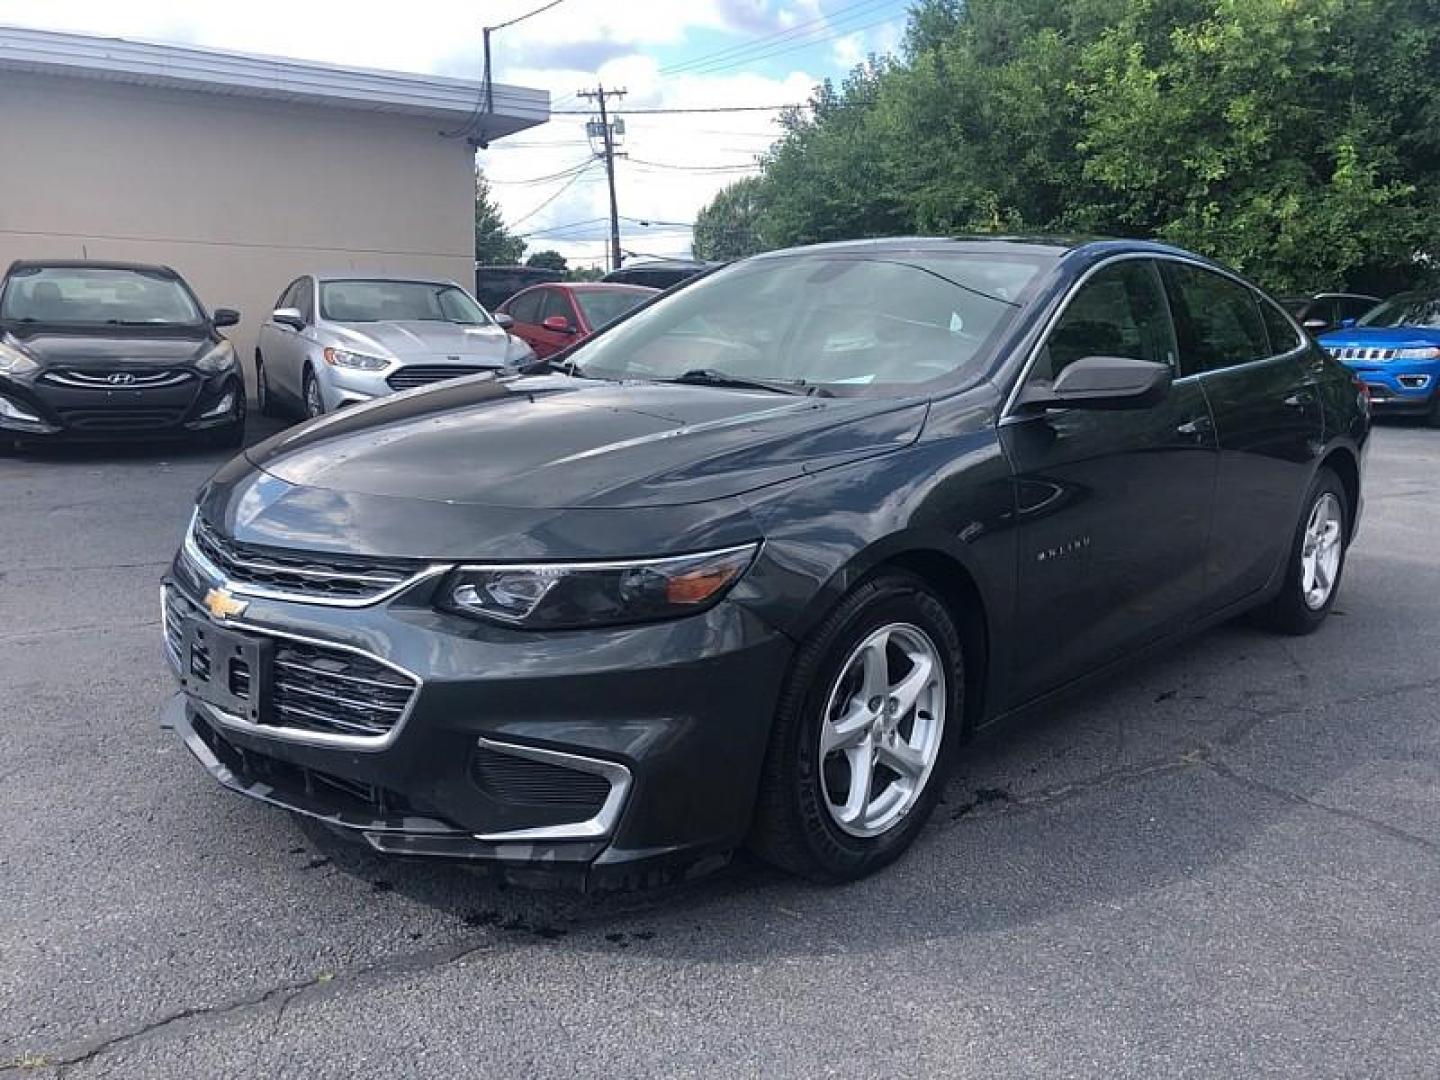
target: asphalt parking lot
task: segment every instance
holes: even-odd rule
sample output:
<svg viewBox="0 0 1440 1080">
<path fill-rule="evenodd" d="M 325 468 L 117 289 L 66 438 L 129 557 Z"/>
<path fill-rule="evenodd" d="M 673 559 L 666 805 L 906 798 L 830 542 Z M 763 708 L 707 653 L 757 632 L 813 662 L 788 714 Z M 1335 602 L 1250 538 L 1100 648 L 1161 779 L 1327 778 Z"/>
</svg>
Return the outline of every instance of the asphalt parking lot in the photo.
<svg viewBox="0 0 1440 1080">
<path fill-rule="evenodd" d="M 193 492 L 220 460 L 215 454 L 105 450 L 0 458 L 0 1075 L 458 1075 L 1435 1076 L 1440 999 L 1440 432 L 1394 423 L 1378 430 L 1369 459 L 1367 514 L 1334 618 L 1315 637 L 1288 640 L 1229 625 L 1043 714 L 984 736 L 970 748 L 937 818 L 908 857 L 882 875 L 842 889 L 812 888 L 743 862 L 719 877 L 664 892 L 599 898 L 501 888 L 464 867 L 384 861 L 217 787 L 155 721 L 172 686 L 160 654 L 156 583 L 177 542 Z"/>
</svg>

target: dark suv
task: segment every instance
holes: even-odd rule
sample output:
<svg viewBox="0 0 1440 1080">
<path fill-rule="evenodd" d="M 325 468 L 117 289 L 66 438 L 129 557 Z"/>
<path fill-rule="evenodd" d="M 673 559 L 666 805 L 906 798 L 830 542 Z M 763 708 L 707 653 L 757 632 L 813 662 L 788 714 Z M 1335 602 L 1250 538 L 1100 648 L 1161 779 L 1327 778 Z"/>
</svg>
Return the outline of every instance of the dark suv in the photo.
<svg viewBox="0 0 1440 1080">
<path fill-rule="evenodd" d="M 0 440 L 13 443 L 54 439 L 181 436 L 237 447 L 243 438 L 246 401 L 243 379 L 233 346 L 217 330 L 238 323 L 238 312 L 222 308 L 209 315 L 180 275 L 168 267 L 127 263 L 87 261 L 13 262 L 0 285 Z"/>
</svg>

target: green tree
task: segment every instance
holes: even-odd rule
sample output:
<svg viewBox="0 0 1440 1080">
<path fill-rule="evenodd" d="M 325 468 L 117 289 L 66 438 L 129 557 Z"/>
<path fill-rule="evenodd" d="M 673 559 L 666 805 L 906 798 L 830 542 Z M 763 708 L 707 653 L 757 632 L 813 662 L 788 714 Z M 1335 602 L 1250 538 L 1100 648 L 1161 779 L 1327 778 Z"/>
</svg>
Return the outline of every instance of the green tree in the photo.
<svg viewBox="0 0 1440 1080">
<path fill-rule="evenodd" d="M 505 226 L 498 207 L 493 200 L 486 180 L 482 172 L 477 168 L 475 174 L 475 257 L 477 262 L 486 265 L 518 265 L 525 248 L 524 241 L 510 233 Z"/>
<path fill-rule="evenodd" d="M 726 261 L 744 257 L 762 250 L 761 230 L 765 209 L 764 199 L 765 185 L 758 177 L 745 177 L 723 188 L 710 203 L 697 214 L 693 236 L 693 252 L 697 259 Z"/>
<path fill-rule="evenodd" d="M 744 192 L 746 206 L 760 207 L 751 233 L 760 247 L 899 233 L 1050 232 L 1141 236 L 1171 241 L 1226 261 L 1275 291 L 1336 287 L 1395 288 L 1419 278 L 1440 252 L 1434 207 L 1440 198 L 1440 0 L 921 0 L 912 7 L 902 53 L 860 66 L 842 84 L 818 86 L 808 107 L 783 117 L 784 133 Z M 727 188 L 697 217 L 697 224 L 733 220 L 736 196 Z"/>
<path fill-rule="evenodd" d="M 525 260 L 525 266 L 552 270 L 563 273 L 567 271 L 568 265 L 566 258 L 557 251 L 550 249 L 533 252 Z"/>
</svg>

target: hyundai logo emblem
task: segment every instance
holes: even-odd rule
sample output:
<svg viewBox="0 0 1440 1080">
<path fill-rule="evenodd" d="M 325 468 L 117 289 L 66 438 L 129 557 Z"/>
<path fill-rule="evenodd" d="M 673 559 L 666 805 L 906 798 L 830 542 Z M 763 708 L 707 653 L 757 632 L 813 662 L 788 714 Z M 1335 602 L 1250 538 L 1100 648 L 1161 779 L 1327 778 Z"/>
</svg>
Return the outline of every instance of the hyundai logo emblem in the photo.
<svg viewBox="0 0 1440 1080">
<path fill-rule="evenodd" d="M 111 385 L 130 385 L 136 380 L 133 374 L 125 372 L 116 372 L 108 375 L 107 380 Z"/>
</svg>

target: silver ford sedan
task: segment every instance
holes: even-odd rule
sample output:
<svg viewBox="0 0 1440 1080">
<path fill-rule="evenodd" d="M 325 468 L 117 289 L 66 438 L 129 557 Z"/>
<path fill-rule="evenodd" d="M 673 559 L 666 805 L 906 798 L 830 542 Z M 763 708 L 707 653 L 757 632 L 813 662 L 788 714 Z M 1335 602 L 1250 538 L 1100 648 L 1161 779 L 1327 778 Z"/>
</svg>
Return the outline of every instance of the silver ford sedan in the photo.
<svg viewBox="0 0 1440 1080">
<path fill-rule="evenodd" d="M 451 281 L 387 277 L 305 275 L 290 283 L 280 296 L 270 318 L 260 330 L 255 357 L 258 407 L 269 415 L 295 410 L 312 417 L 352 404 L 446 379 L 485 372 L 506 373 L 536 359 L 529 345 L 508 333 L 509 317 L 490 315 L 467 291 Z"/>
</svg>

